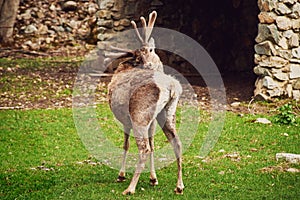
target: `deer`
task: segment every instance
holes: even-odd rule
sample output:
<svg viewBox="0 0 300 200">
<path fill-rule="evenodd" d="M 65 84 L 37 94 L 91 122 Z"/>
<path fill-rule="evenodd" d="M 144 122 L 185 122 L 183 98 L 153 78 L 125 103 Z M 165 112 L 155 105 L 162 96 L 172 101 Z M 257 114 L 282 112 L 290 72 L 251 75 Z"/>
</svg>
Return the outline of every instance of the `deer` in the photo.
<svg viewBox="0 0 300 200">
<path fill-rule="evenodd" d="M 130 21 L 141 44 L 141 48 L 134 50 L 125 49 L 111 46 L 111 50 L 118 51 L 107 55 L 106 63 L 112 60 L 111 58 L 115 56 L 120 60 L 116 69 L 108 86 L 108 92 L 109 106 L 115 117 L 123 125 L 124 133 L 124 142 L 123 149 L 124 151 L 120 170 L 118 176 L 117 181 L 122 182 L 126 180 L 126 158 L 129 148 L 129 140 L 131 129 L 138 148 L 138 162 L 134 173 L 128 188 L 121 194 L 126 195 L 134 194 L 140 175 L 145 167 L 146 160 L 150 157 L 150 184 L 154 186 L 158 185 L 158 181 L 154 164 L 154 138 L 157 122 L 162 129 L 165 135 L 172 146 L 176 157 L 178 171 L 177 172 L 177 183 L 174 192 L 177 194 L 183 194 L 184 186 L 182 178 L 182 144 L 177 134 L 175 125 L 176 121 L 175 113 L 180 96 L 182 92 L 182 88 L 178 80 L 164 73 L 162 63 L 159 56 L 155 53 L 155 41 L 151 36 L 158 12 L 154 11 L 149 14 L 149 18 L 148 25 L 144 17 L 140 17 L 142 25 L 143 34 L 141 35 L 134 20 Z"/>
</svg>

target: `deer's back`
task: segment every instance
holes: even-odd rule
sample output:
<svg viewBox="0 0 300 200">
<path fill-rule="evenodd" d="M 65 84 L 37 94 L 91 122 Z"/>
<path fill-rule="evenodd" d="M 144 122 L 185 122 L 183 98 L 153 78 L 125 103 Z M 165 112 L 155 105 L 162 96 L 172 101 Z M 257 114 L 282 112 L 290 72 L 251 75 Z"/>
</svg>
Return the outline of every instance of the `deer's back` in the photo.
<svg viewBox="0 0 300 200">
<path fill-rule="evenodd" d="M 159 112 L 173 99 L 180 96 L 182 89 L 178 81 L 172 77 L 163 73 L 157 71 L 136 68 L 120 72 L 114 75 L 111 82 L 108 87 L 109 93 L 109 101 L 111 109 L 118 120 L 126 126 L 131 127 L 132 121 L 141 125 L 147 125 L 150 121 L 154 119 Z"/>
</svg>

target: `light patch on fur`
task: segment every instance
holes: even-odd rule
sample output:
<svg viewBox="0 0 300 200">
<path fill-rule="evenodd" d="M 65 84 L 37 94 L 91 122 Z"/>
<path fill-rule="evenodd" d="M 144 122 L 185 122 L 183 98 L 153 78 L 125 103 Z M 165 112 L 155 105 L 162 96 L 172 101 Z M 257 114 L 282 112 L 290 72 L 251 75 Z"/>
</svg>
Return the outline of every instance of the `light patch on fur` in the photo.
<svg viewBox="0 0 300 200">
<path fill-rule="evenodd" d="M 155 72 L 153 78 L 154 78 L 154 82 L 158 85 L 158 87 L 166 89 L 169 93 L 169 95 L 168 96 L 172 98 L 177 98 L 181 95 L 182 91 L 182 88 L 178 80 L 169 75 L 164 74 L 160 72 Z"/>
</svg>

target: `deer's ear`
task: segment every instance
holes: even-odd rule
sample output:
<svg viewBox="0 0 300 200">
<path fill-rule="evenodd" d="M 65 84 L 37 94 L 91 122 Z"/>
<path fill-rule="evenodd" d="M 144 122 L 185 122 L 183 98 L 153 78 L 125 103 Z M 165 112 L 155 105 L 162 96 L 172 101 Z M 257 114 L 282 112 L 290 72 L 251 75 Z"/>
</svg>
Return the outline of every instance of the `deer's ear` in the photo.
<svg viewBox="0 0 300 200">
<path fill-rule="evenodd" d="M 148 45 L 149 43 L 149 47 L 154 48 L 155 48 L 155 41 L 153 37 L 152 36 L 149 40 Z"/>
</svg>

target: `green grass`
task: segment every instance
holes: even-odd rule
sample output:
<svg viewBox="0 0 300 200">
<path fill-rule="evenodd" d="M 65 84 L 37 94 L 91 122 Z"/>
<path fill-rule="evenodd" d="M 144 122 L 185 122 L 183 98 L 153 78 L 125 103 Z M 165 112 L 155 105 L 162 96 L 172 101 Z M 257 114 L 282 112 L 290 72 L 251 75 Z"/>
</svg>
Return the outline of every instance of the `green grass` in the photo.
<svg viewBox="0 0 300 200">
<path fill-rule="evenodd" d="M 14 110 L 0 111 L 0 153 L 1 157 L 0 178 L 0 199 L 298 199 L 300 195 L 300 173 L 285 172 L 289 168 L 300 168 L 299 164 L 290 164 L 283 161 L 275 161 L 275 154 L 279 152 L 300 153 L 299 118 L 296 125 L 290 126 L 275 124 L 270 125 L 258 124 L 252 122 L 257 116 L 249 115 L 239 116 L 233 113 L 227 113 L 224 130 L 215 147 L 206 158 L 199 158 L 201 143 L 209 125 L 208 114 L 201 115 L 205 118 L 199 125 L 198 132 L 192 144 L 184 156 L 184 180 L 186 188 L 183 196 L 177 196 L 173 193 L 176 183 L 176 164 L 174 163 L 164 169 L 157 171 L 159 185 L 153 188 L 148 184 L 149 174 L 143 173 L 138 184 L 136 192 L 133 196 L 122 196 L 122 192 L 128 185 L 132 174 L 128 174 L 128 180 L 123 183 L 116 183 L 118 171 L 98 163 L 84 147 L 75 129 L 71 109 L 64 108 L 55 110 Z M 97 110 L 99 122 L 107 134 L 114 132 L 110 137 L 116 145 L 121 146 L 123 137 L 121 131 L 113 132 L 118 128 L 106 104 L 100 104 Z M 156 140 L 165 140 L 158 132 Z M 229 156 L 235 152 L 238 153 L 236 157 Z M 130 148 L 136 148 L 133 143 Z M 120 138 L 115 134 L 120 134 Z"/>
</svg>

